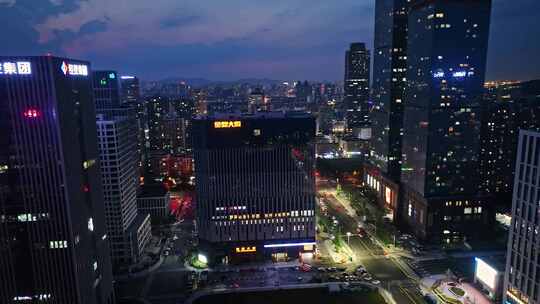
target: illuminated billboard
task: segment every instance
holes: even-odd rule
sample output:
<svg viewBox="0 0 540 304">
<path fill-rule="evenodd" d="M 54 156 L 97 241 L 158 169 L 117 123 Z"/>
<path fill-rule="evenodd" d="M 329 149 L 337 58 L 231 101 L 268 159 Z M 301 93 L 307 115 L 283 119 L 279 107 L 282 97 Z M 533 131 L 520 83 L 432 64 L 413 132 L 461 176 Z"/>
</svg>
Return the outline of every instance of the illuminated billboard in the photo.
<svg viewBox="0 0 540 304">
<path fill-rule="evenodd" d="M 215 121 L 214 124 L 214 128 L 218 129 L 229 128 L 241 128 L 242 124 L 242 122 L 240 121 Z"/>
<path fill-rule="evenodd" d="M 16 62 L 0 62 L 0 75 L 28 75 L 32 74 L 31 65 L 31 63 L 26 61 L 20 61 Z"/>
<path fill-rule="evenodd" d="M 236 247 L 235 249 L 236 253 L 254 253 L 256 252 L 256 248 L 255 246 L 249 247 Z"/>
<path fill-rule="evenodd" d="M 483 283 L 493 290 L 495 290 L 497 283 L 497 281 L 498 271 L 481 259 L 479 258 L 475 258 L 476 263 L 476 267 L 475 274 L 476 278 Z"/>
<path fill-rule="evenodd" d="M 63 61 L 60 67 L 60 69 L 63 73 L 64 75 L 79 76 L 88 76 L 88 66 L 83 64 L 78 64 L 68 63 L 64 61 Z"/>
</svg>

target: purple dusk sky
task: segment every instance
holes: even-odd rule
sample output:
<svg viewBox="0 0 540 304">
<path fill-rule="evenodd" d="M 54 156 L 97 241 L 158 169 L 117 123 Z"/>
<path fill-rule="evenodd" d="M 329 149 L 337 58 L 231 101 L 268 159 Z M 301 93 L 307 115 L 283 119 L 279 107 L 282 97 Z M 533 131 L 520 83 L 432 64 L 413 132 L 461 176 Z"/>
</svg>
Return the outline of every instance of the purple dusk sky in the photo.
<svg viewBox="0 0 540 304">
<path fill-rule="evenodd" d="M 50 52 L 56 55 L 90 60 L 96 69 L 115 69 L 123 73 L 139 75 L 144 79 L 159 79 L 169 77 L 200 77 L 216 80 L 231 80 L 241 78 L 302 79 L 315 80 L 340 80 L 343 76 L 344 52 L 350 42 L 366 42 L 370 49 L 373 44 L 374 0 L 225 0 L 4 0 L 0 0 L 0 17 L 3 21 L 0 55 L 35 55 Z M 492 22 L 488 62 L 487 79 L 527 79 L 540 78 L 540 27 L 540 0 L 493 0 Z"/>
</svg>

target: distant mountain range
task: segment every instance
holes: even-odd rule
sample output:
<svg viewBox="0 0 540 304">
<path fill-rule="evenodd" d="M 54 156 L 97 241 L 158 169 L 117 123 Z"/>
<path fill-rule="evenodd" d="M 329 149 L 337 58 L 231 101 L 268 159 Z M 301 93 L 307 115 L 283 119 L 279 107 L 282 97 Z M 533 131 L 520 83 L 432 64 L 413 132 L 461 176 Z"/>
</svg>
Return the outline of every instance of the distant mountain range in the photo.
<svg viewBox="0 0 540 304">
<path fill-rule="evenodd" d="M 175 77 L 173 78 L 168 78 L 160 80 L 155 81 L 163 84 L 184 81 L 191 86 L 196 88 L 201 87 L 212 85 L 230 85 L 239 84 L 260 85 L 265 86 L 277 84 L 284 81 L 279 80 L 275 80 L 263 78 L 264 79 L 250 78 L 242 79 L 231 81 L 222 81 L 210 80 L 202 78 L 185 78 Z M 155 82 L 153 81 L 142 81 L 145 82 Z"/>
</svg>

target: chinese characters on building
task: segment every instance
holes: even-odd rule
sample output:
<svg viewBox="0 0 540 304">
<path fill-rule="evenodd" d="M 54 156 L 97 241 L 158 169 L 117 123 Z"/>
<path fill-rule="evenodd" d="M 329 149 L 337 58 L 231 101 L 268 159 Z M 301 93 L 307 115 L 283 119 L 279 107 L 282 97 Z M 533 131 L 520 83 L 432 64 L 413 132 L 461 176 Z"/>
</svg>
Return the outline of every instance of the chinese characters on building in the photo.
<svg viewBox="0 0 540 304">
<path fill-rule="evenodd" d="M 31 70 L 31 63 L 29 62 L 24 61 L 20 61 L 18 62 L 0 62 L 0 75 L 29 75 L 32 73 Z"/>
</svg>

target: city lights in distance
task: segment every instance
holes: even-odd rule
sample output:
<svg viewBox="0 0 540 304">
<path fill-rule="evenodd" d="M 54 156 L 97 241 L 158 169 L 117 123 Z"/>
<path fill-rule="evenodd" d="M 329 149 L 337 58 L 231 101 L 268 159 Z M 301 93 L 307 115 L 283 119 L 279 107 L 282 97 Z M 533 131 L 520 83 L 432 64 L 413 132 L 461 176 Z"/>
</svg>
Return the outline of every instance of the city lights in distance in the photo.
<svg viewBox="0 0 540 304">
<path fill-rule="evenodd" d="M 26 61 L 20 61 L 16 62 L 0 62 L 0 75 L 28 75 L 32 74 L 31 65 L 31 63 Z"/>
<path fill-rule="evenodd" d="M 121 76 L 121 79 L 125 79 L 123 80 L 128 79 L 133 79 L 136 77 L 132 76 Z"/>
<path fill-rule="evenodd" d="M 41 114 L 40 111 L 34 108 L 29 108 L 31 109 L 28 109 L 23 112 L 23 116 L 27 118 L 37 118 L 42 115 Z"/>
</svg>

